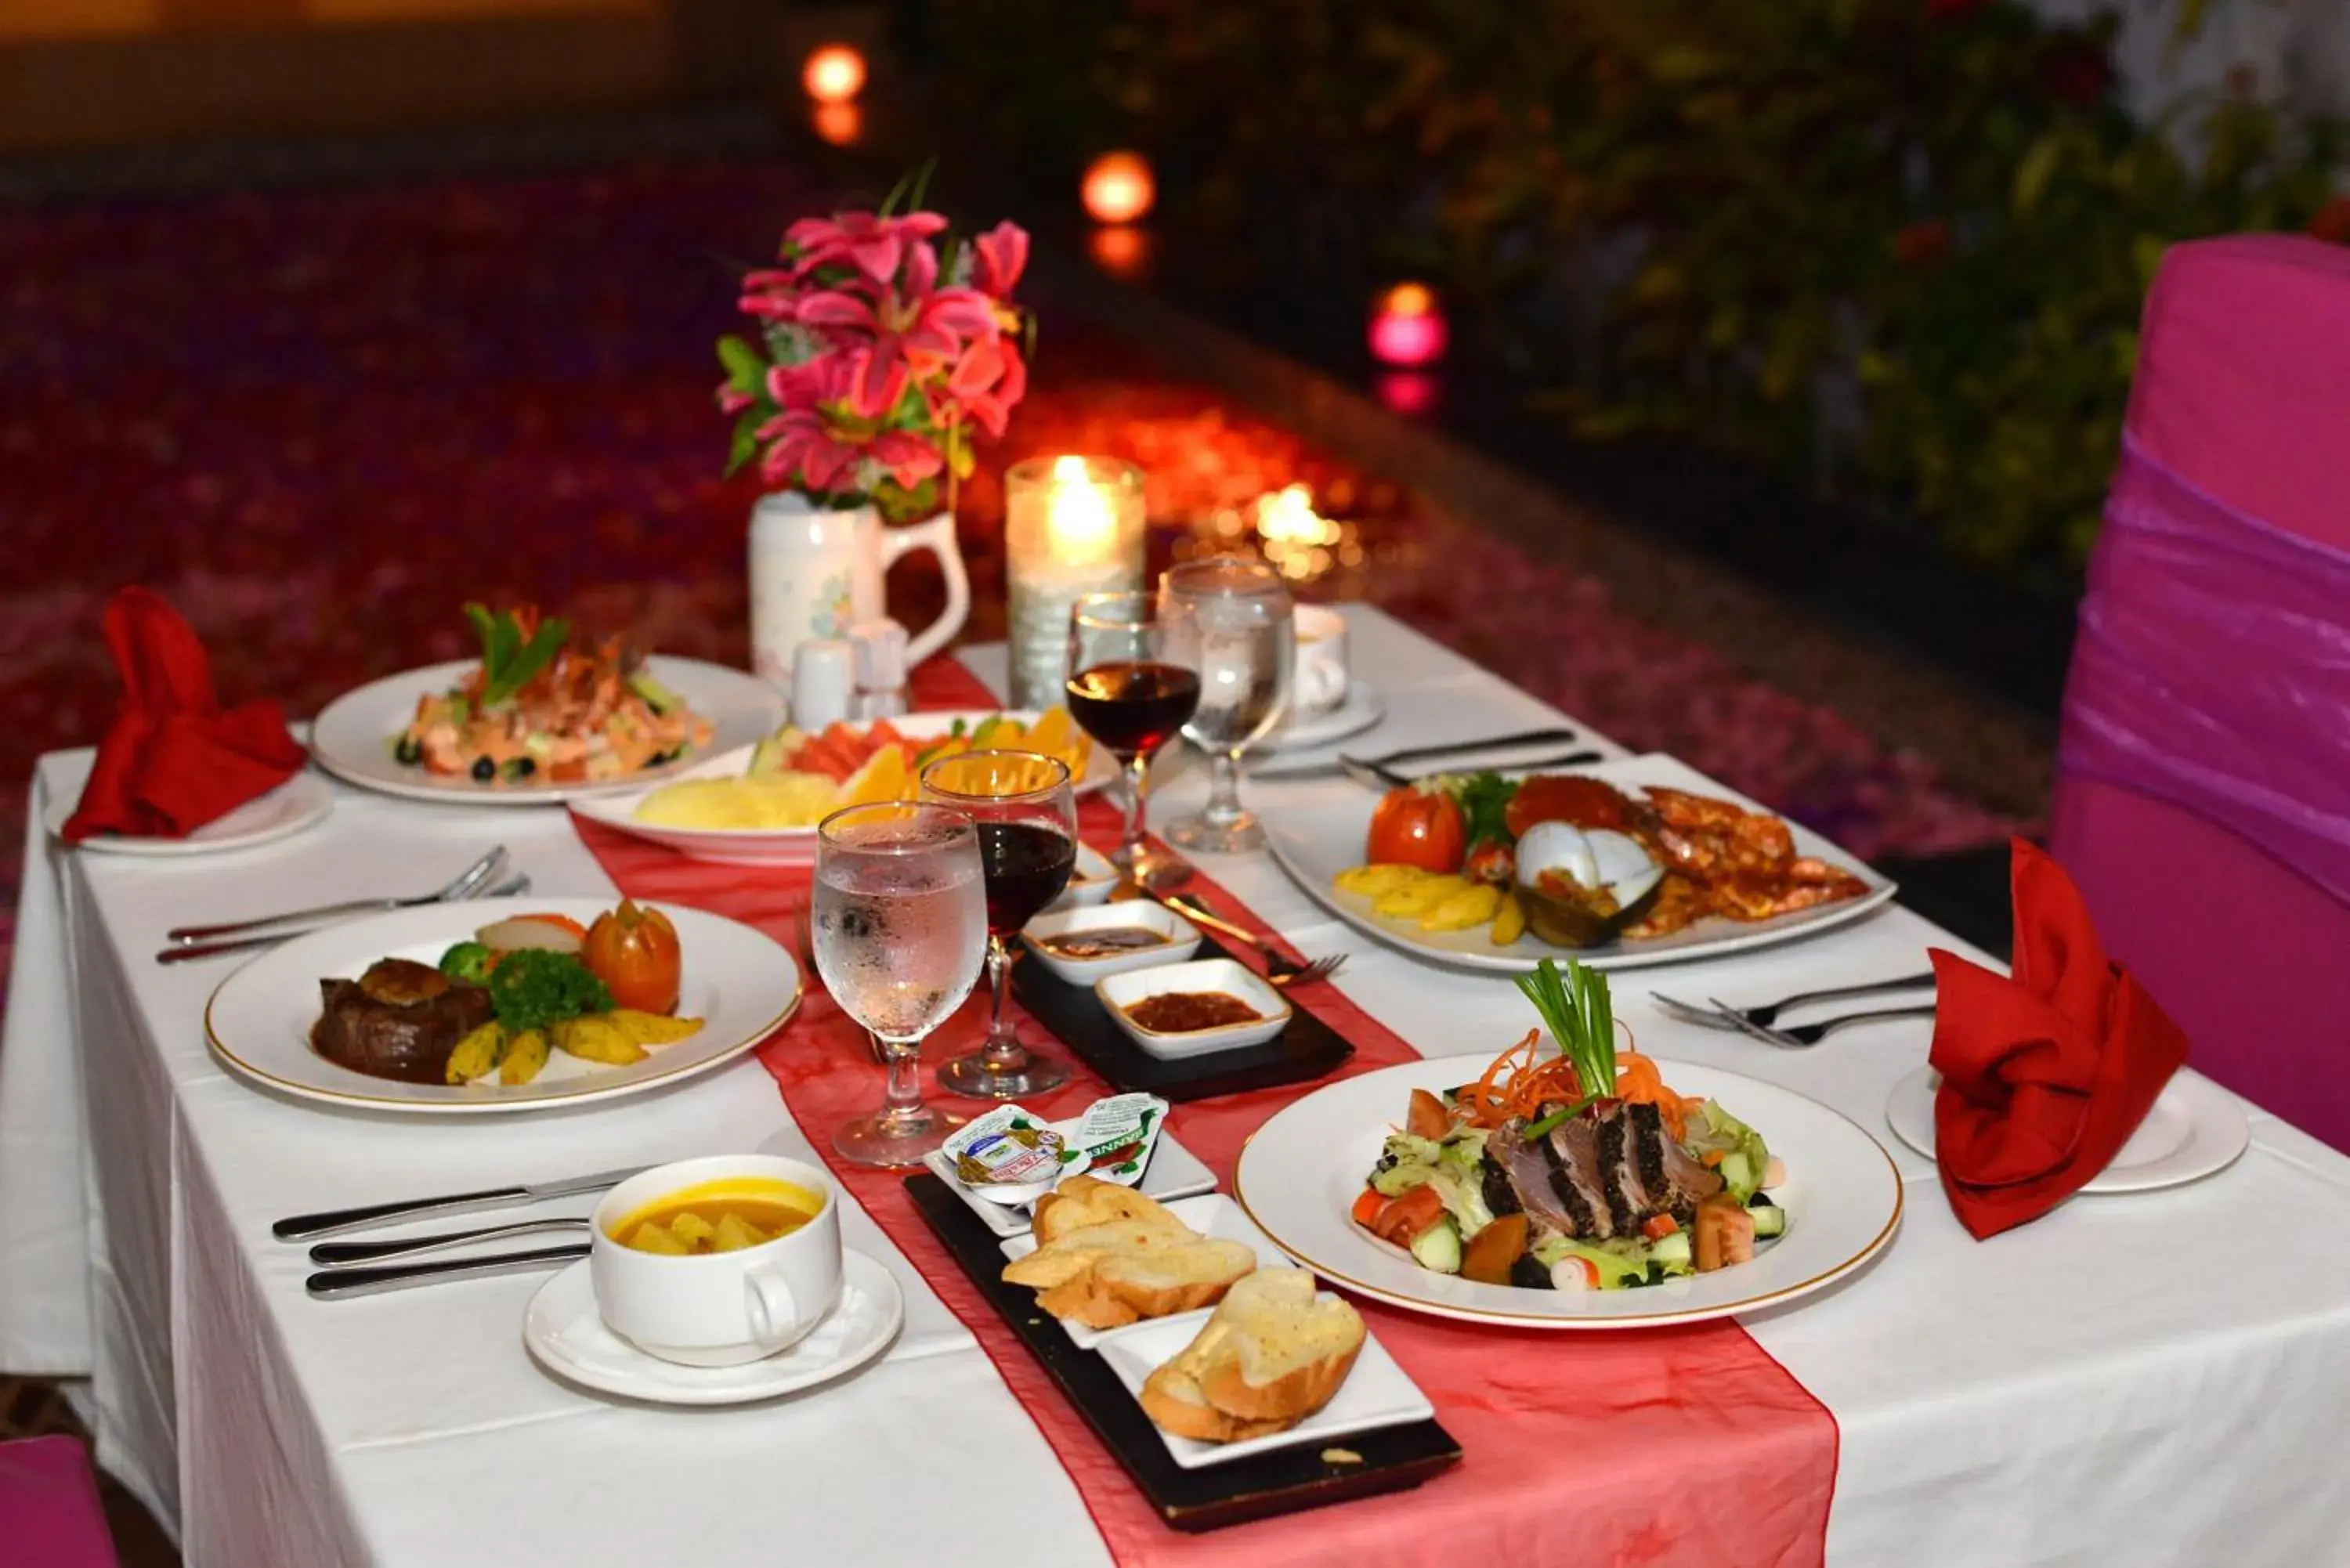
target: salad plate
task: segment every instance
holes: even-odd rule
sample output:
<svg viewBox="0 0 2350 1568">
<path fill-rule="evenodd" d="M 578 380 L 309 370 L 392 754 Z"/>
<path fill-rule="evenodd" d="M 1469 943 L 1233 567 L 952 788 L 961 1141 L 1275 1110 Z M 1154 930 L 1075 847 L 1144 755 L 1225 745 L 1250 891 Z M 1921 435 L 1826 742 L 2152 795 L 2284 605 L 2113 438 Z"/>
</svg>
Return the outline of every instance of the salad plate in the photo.
<svg viewBox="0 0 2350 1568">
<path fill-rule="evenodd" d="M 248 1081 L 295 1097 L 342 1107 L 414 1115 L 484 1115 L 561 1108 L 637 1095 L 717 1069 L 747 1052 L 787 1021 L 801 1001 L 804 981 L 788 950 L 749 926 L 688 907 L 661 906 L 676 930 L 682 963 L 676 1015 L 701 1021 L 695 1031 L 623 1066 L 590 1062 L 556 1050 L 529 1082 L 420 1083 L 371 1075 L 331 1061 L 312 1045 L 311 1033 L 321 1018 L 322 981 L 355 979 L 387 958 L 436 966 L 449 948 L 473 940 L 478 929 L 509 917 L 548 914 L 589 925 L 611 907 L 608 899 L 528 897 L 419 907 L 340 923 L 298 937 L 256 958 L 222 981 L 207 1003 L 204 1017 L 207 1044 L 226 1069 Z"/>
<path fill-rule="evenodd" d="M 480 781 L 467 774 L 442 774 L 398 759 L 395 749 L 418 711 L 420 700 L 441 696 L 480 670 L 481 659 L 455 660 L 387 677 L 339 696 L 320 713 L 312 727 L 312 753 L 326 770 L 359 786 L 404 798 L 474 805 L 535 805 L 634 791 L 686 774 L 711 755 L 750 745 L 774 731 L 785 719 L 784 701 L 770 687 L 752 675 L 706 661 L 655 655 L 645 660 L 646 672 L 711 726 L 711 740 L 684 757 L 613 778 L 580 783 L 554 783 L 542 776 Z"/>
<path fill-rule="evenodd" d="M 2229 1092 L 2197 1073 L 2174 1073 L 2142 1122 L 2106 1168 L 2079 1189 L 2085 1194 L 2113 1195 L 2157 1190 L 2201 1179 L 2229 1168 L 2250 1146 L 2249 1126 L 2241 1103 Z M 1887 1124 L 1903 1143 L 1930 1159 L 1936 1153 L 1935 1101 L 1940 1077 L 1929 1064 L 1906 1075 L 1893 1089 L 1887 1106 Z"/>
<path fill-rule="evenodd" d="M 1366 791 L 1334 800 L 1318 790 L 1312 800 L 1256 807 L 1274 857 L 1313 899 L 1359 931 L 1410 954 L 1443 964 L 1499 972 L 1530 972 L 1543 958 L 1573 956 L 1593 969 L 1610 970 L 1713 958 L 1805 937 L 1861 919 L 1893 899 L 1895 883 L 1799 824 L 1786 824 L 1794 852 L 1848 878 L 1854 895 L 1761 919 L 1739 920 L 1711 914 L 1667 935 L 1579 949 L 1555 947 L 1528 931 L 1505 945 L 1495 945 L 1492 925 L 1482 922 L 1462 929 L 1431 930 L 1409 920 L 1381 918 L 1371 897 L 1339 886 L 1339 877 L 1365 865 L 1369 828 L 1380 799 Z M 1573 769 L 1574 776 L 1596 780 L 1635 795 L 1653 786 L 1729 804 L 1746 813 L 1769 815 L 1764 808 L 1668 754 L 1653 753 Z"/>
<path fill-rule="evenodd" d="M 603 793 L 576 804 L 577 815 L 605 826 L 675 850 L 690 857 L 714 863 L 750 866 L 789 866 L 813 863 L 817 837 L 814 826 L 783 828 L 731 828 L 688 826 L 641 821 L 635 813 L 657 786 L 680 781 L 739 778 L 750 770 L 756 744 L 737 746 L 673 772 L 630 781 L 620 790 Z M 1033 724 L 1039 716 L 1035 711 L 977 710 L 930 711 L 899 716 L 889 722 L 903 737 L 918 743 L 968 732 L 981 722 L 999 714 Z M 1116 761 L 1091 741 L 1086 776 L 1074 784 L 1074 793 L 1082 797 L 1102 789 L 1118 773 Z M 1106 897 L 1109 884 L 1097 883 Z"/>
<path fill-rule="evenodd" d="M 326 819 L 332 810 L 333 787 L 317 773 L 305 769 L 280 785 L 180 838 L 101 834 L 84 839 L 77 847 L 99 853 L 164 858 L 207 855 L 271 844 L 297 834 Z M 78 797 L 62 795 L 49 803 L 44 826 L 48 834 L 60 837 L 78 804 Z"/>
<path fill-rule="evenodd" d="M 1659 1060 L 1654 1065 L 1677 1094 L 1715 1102 L 1763 1137 L 1786 1175 L 1768 1194 L 1783 1214 L 1783 1232 L 1744 1261 L 1706 1272 L 1671 1275 L 1637 1288 L 1554 1290 L 1483 1283 L 1421 1266 L 1405 1248 L 1380 1240 L 1350 1217 L 1416 1089 L 1440 1096 L 1478 1081 L 1493 1059 L 1479 1054 L 1406 1063 L 1334 1084 L 1299 1099 L 1267 1120 L 1242 1148 L 1233 1193 L 1253 1221 L 1283 1250 L 1336 1285 L 1391 1304 L 1447 1318 L 1554 1330 L 1615 1329 L 1702 1321 L 1785 1303 L 1825 1287 L 1862 1266 L 1892 1241 L 1902 1217 L 1902 1183 L 1892 1158 L 1874 1137 L 1845 1116 L 1799 1094 L 1746 1075 L 1684 1062 Z"/>
</svg>

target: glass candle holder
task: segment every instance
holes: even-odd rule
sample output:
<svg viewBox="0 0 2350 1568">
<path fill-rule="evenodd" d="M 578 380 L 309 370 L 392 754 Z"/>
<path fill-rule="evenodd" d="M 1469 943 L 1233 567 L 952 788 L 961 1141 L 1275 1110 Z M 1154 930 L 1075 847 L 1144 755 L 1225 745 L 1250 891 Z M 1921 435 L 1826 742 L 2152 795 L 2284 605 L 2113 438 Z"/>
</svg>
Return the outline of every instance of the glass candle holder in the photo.
<svg viewBox="0 0 2350 1568">
<path fill-rule="evenodd" d="M 1137 466 L 1112 459 L 1064 456 L 1022 462 L 1006 472 L 1006 566 L 1009 593 L 1010 704 L 1017 709 L 1040 709 L 1064 701 L 1071 607 L 1086 593 L 1139 590 L 1144 582 L 1145 513 L 1143 474 Z"/>
</svg>

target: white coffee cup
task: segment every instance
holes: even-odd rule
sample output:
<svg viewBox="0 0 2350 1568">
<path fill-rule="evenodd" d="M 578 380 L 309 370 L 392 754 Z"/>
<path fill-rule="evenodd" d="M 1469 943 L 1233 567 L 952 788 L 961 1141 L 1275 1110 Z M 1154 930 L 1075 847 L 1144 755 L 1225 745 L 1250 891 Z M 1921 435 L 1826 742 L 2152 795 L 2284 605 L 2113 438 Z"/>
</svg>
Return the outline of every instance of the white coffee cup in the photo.
<svg viewBox="0 0 2350 1568">
<path fill-rule="evenodd" d="M 784 1351 L 816 1327 L 839 1300 L 842 1262 L 837 1189 L 827 1171 L 803 1161 L 770 1155 L 713 1156 L 666 1165 L 640 1173 L 609 1190 L 591 1215 L 590 1279 L 599 1314 L 613 1331 L 656 1358 L 691 1366 L 720 1366 L 748 1363 Z M 820 1205 L 812 1220 L 775 1240 L 737 1251 L 681 1256 L 639 1251 L 617 1241 L 611 1228 L 662 1199 L 705 1184 L 740 1179 L 785 1182 L 817 1199 Z"/>
<path fill-rule="evenodd" d="M 1350 685 L 1347 621 L 1338 612 L 1317 606 L 1299 605 L 1295 611 L 1295 660 L 1291 709 L 1295 717 L 1315 717 L 1337 707 L 1346 700 Z"/>
</svg>

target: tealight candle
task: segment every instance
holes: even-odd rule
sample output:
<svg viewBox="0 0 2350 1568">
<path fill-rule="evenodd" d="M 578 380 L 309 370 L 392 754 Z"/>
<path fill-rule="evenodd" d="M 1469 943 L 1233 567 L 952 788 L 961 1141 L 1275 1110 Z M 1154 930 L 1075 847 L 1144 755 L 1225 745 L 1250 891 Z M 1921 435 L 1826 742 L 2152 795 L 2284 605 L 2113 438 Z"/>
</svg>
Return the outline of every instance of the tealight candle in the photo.
<svg viewBox="0 0 2350 1568">
<path fill-rule="evenodd" d="M 1143 581 L 1145 519 L 1143 476 L 1133 465 L 1111 459 L 1065 456 L 1016 463 L 1006 474 L 1006 537 L 1011 672 L 1010 701 L 1014 708 L 1043 708 L 1061 701 L 1066 679 L 1070 613 L 1076 599 L 1088 593 L 1139 589 Z"/>
</svg>

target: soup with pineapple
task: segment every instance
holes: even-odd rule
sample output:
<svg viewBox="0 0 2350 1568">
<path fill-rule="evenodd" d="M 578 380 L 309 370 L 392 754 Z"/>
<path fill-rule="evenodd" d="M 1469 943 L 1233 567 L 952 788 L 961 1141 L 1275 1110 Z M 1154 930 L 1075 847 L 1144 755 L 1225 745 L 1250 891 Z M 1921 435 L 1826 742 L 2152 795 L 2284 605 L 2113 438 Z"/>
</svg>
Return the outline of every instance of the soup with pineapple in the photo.
<svg viewBox="0 0 2350 1568">
<path fill-rule="evenodd" d="M 821 1212 L 823 1198 L 792 1183 L 764 1178 L 734 1178 L 697 1184 L 656 1199 L 620 1219 L 608 1229 L 611 1240 L 633 1250 L 661 1254 L 688 1255 L 730 1251 L 771 1241 L 799 1229 Z"/>
</svg>

